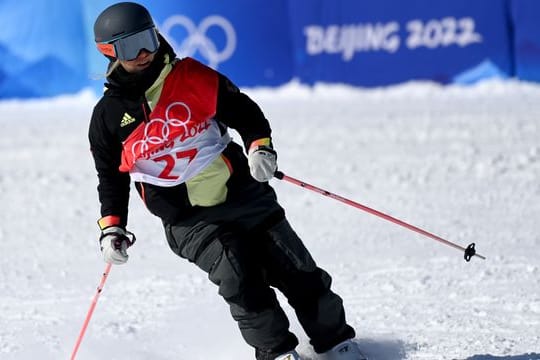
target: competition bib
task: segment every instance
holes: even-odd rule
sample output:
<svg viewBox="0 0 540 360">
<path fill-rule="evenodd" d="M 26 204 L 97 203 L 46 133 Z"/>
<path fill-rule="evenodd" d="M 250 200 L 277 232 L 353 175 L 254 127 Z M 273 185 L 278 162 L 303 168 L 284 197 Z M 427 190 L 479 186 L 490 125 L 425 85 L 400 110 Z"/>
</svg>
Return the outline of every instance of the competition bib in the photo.
<svg viewBox="0 0 540 360">
<path fill-rule="evenodd" d="M 165 81 L 161 95 L 147 122 L 141 123 L 124 142 L 120 170 L 129 171 L 132 179 L 160 186 L 175 186 L 188 180 L 204 169 L 222 152 L 231 140 L 228 134 L 222 135 L 219 126 L 213 118 L 215 114 L 217 90 L 217 75 L 210 69 L 190 59 L 186 59 L 175 66 Z"/>
</svg>

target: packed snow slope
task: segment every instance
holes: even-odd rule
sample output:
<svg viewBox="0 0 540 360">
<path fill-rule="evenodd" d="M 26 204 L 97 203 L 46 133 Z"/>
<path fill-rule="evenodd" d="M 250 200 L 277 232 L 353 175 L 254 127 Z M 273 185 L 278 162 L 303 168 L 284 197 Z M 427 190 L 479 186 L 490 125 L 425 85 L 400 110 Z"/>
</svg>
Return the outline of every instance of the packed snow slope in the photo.
<svg viewBox="0 0 540 360">
<path fill-rule="evenodd" d="M 279 166 L 284 173 L 409 222 L 463 246 L 475 241 L 478 252 L 488 258 L 465 262 L 461 252 L 369 214 L 284 181 L 271 180 L 291 222 L 319 264 L 333 275 L 333 289 L 343 297 L 349 322 L 357 329 L 359 344 L 371 360 L 427 359 L 512 360 L 540 359 L 540 86 L 510 81 L 486 82 L 470 87 L 415 83 L 379 89 L 356 89 L 343 86 L 316 86 L 310 89 L 293 83 L 278 89 L 245 89 L 258 102 L 271 122 Z M 0 360 L 68 360 L 105 266 L 98 248 L 98 218 L 97 181 L 87 139 L 88 120 L 97 97 L 87 92 L 72 96 L 34 101 L 0 101 L 0 220 Z M 226 305 L 200 270 L 176 256 L 168 249 L 159 219 L 150 215 L 132 190 L 129 227 L 138 239 L 125 266 L 113 266 L 78 354 L 79 360 L 209 360 L 253 359 L 253 350 L 245 345 Z M 281 299 L 301 342 L 299 349 L 308 359 L 317 359 L 285 300 Z"/>
</svg>

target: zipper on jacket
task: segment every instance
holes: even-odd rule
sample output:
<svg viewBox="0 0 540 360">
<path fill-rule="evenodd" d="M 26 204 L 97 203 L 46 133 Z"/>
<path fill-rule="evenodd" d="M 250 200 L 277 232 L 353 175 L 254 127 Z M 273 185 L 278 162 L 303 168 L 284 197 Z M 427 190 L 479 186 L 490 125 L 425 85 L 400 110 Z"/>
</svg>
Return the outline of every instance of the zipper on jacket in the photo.
<svg viewBox="0 0 540 360">
<path fill-rule="evenodd" d="M 145 123 L 149 122 L 149 119 L 147 111 L 148 104 L 147 106 L 147 101 L 146 97 L 143 96 L 143 101 L 141 105 L 143 112 L 144 117 L 144 121 Z"/>
</svg>

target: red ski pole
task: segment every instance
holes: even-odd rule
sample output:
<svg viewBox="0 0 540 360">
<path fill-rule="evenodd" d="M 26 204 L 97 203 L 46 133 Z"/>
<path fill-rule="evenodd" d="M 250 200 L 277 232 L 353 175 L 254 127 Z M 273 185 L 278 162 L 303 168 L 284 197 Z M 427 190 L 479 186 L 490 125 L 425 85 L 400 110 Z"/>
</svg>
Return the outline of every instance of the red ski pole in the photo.
<svg viewBox="0 0 540 360">
<path fill-rule="evenodd" d="M 105 269 L 100 282 L 97 289 L 96 293 L 93 298 L 89 309 L 85 319 L 81 330 L 72 353 L 70 360 L 74 360 L 85 333 L 88 325 L 98 301 L 99 296 L 103 288 L 111 268 L 112 264 L 108 263 Z"/>
<path fill-rule="evenodd" d="M 356 208 L 364 211 L 411 230 L 425 236 L 451 247 L 463 251 L 465 260 L 469 262 L 474 255 L 485 261 L 485 257 L 477 253 L 475 249 L 475 243 L 472 243 L 465 248 L 422 229 L 386 214 L 361 204 L 332 193 L 328 191 L 309 184 L 286 175 L 280 171 L 276 171 L 274 175 L 277 179 L 286 181 L 320 194 L 334 199 Z"/>
</svg>

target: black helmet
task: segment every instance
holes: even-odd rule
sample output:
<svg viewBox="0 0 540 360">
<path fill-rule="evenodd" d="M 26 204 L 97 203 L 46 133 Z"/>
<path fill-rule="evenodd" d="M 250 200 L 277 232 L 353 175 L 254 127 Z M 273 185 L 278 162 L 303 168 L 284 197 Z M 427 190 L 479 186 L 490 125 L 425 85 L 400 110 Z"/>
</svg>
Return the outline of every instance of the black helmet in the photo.
<svg viewBox="0 0 540 360">
<path fill-rule="evenodd" d="M 146 29 L 155 27 L 152 17 L 146 8 L 139 4 L 131 2 L 122 2 L 113 5 L 105 9 L 97 18 L 94 25 L 94 34 L 96 43 L 105 43 Z"/>
</svg>

